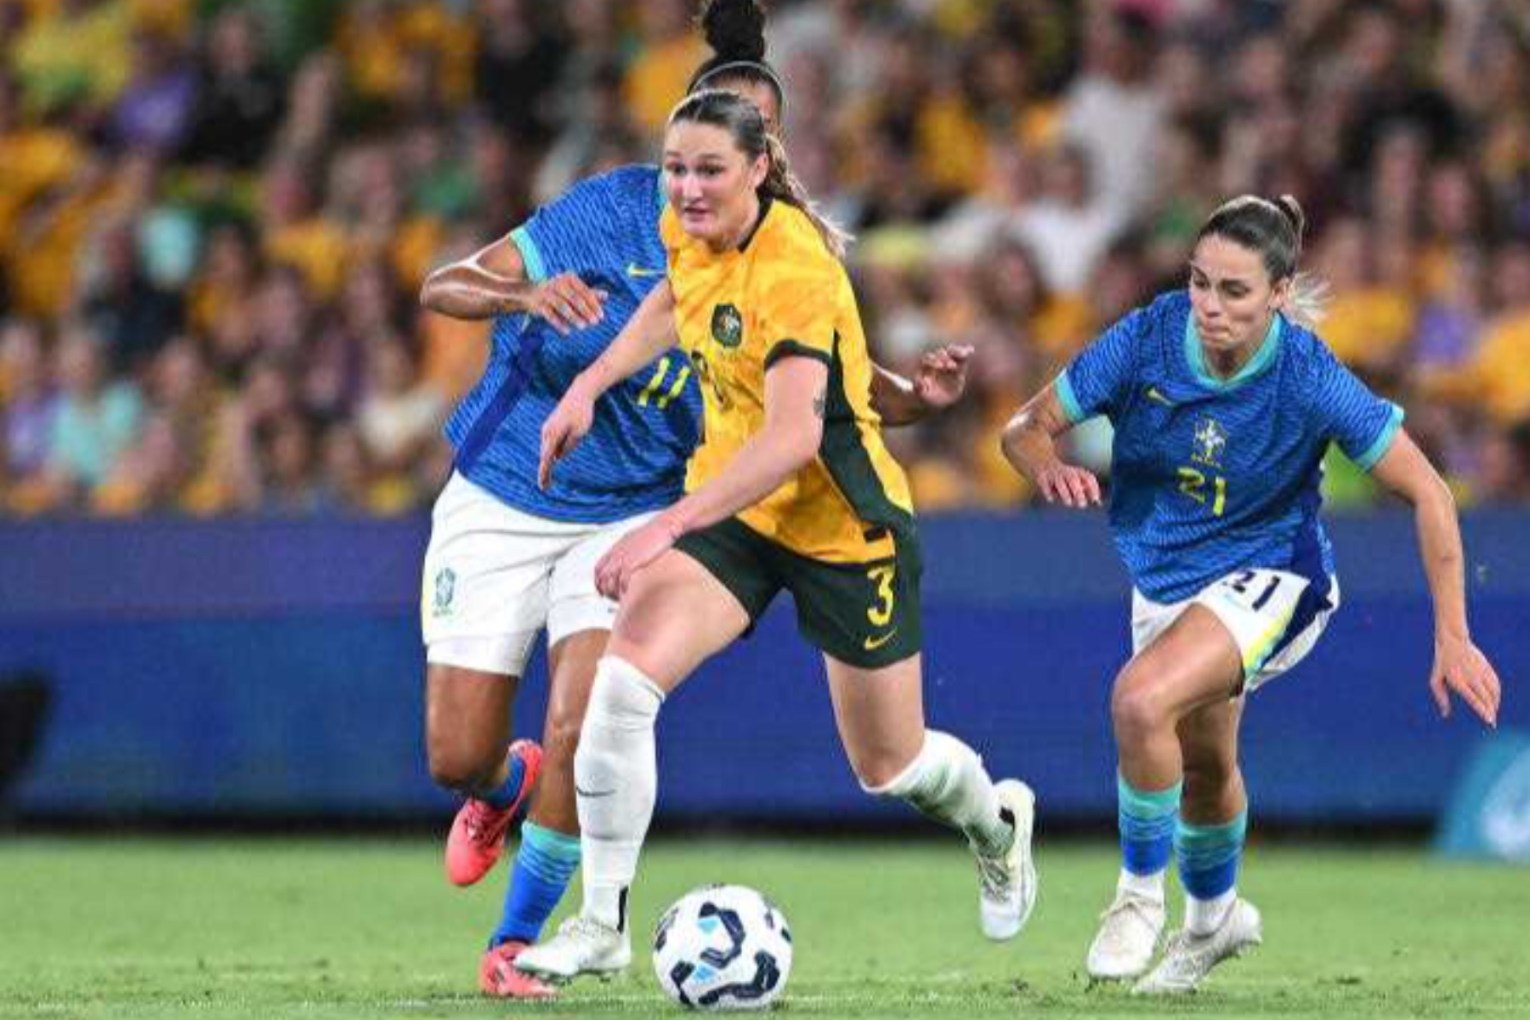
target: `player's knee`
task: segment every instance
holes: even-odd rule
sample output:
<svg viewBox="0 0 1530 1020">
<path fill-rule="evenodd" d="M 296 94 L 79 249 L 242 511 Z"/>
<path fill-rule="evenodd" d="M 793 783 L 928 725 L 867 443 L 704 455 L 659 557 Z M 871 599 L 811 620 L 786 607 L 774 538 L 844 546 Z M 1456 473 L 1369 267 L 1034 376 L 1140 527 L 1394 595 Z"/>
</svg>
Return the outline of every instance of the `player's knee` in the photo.
<svg viewBox="0 0 1530 1020">
<path fill-rule="evenodd" d="M 851 758 L 851 767 L 864 791 L 877 796 L 900 796 L 902 792 L 894 789 L 897 780 L 906 773 L 914 761 L 914 757 L 883 752 L 858 755 Z"/>
<path fill-rule="evenodd" d="M 573 757 L 576 782 L 584 786 L 601 774 L 619 772 L 623 766 L 623 753 L 631 748 L 634 735 L 647 734 L 641 739 L 651 741 L 655 721 L 665 697 L 664 692 L 635 666 L 616 656 L 607 656 L 600 661 L 592 688 L 584 723 L 589 732 L 575 738 L 576 746 Z"/>
<path fill-rule="evenodd" d="M 503 759 L 503 752 L 497 755 L 484 755 L 464 745 L 433 742 L 428 749 L 428 766 L 431 777 L 437 785 L 463 794 L 471 794 L 489 788 L 494 784 L 495 774 Z"/>
<path fill-rule="evenodd" d="M 973 768 L 981 769 L 980 760 L 968 746 L 944 732 L 927 730 L 918 748 L 887 746 L 852 755 L 851 762 L 864 791 L 876 796 L 893 797 L 908 800 L 921 810 L 943 802 Z"/>
<path fill-rule="evenodd" d="M 1154 733 L 1171 724 L 1167 703 L 1156 686 L 1144 672 L 1133 664 L 1128 664 L 1119 675 L 1112 691 L 1111 702 L 1111 713 L 1113 725 L 1118 741 L 1130 740 Z"/>
<path fill-rule="evenodd" d="M 1241 780 L 1235 757 L 1213 754 L 1209 755 L 1185 756 L 1184 761 L 1184 799 L 1198 803 L 1219 803 L 1233 793 Z"/>
<path fill-rule="evenodd" d="M 546 768 L 559 762 L 572 763 L 579 745 L 580 732 L 583 719 L 578 713 L 563 711 L 558 711 L 549 714 L 546 720 L 542 742 L 544 754 L 543 767 Z"/>
</svg>

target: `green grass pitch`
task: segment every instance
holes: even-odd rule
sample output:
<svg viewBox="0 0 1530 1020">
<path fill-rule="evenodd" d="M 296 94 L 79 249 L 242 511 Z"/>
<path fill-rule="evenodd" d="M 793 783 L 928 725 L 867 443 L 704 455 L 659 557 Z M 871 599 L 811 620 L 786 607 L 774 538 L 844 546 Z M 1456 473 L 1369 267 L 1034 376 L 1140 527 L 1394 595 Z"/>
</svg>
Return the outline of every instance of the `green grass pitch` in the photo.
<svg viewBox="0 0 1530 1020">
<path fill-rule="evenodd" d="M 1530 1018 L 1530 874 L 1505 867 L 1441 863 L 1414 849 L 1327 850 L 1254 846 L 1241 888 L 1265 913 L 1265 945 L 1252 956 L 1225 965 L 1198 995 L 1174 1002 L 1136 1000 L 1117 987 L 1090 988 L 1081 973 L 1083 952 L 1114 879 L 1116 859 L 1107 845 L 1042 845 L 1042 898 L 1028 929 L 1012 944 L 990 945 L 977 932 L 974 876 L 959 841 L 661 841 L 650 848 L 634 899 L 635 963 L 629 978 L 571 986 L 557 1004 L 532 1005 L 487 1001 L 474 994 L 475 960 L 498 910 L 504 871 L 471 891 L 452 890 L 442 877 L 437 844 L 420 839 L 240 840 L 0 840 L 0 1018 L 261 1018 L 583 1016 L 679 1016 L 653 980 L 647 950 L 650 928 L 666 903 L 698 883 L 723 880 L 755 885 L 780 902 L 792 923 L 797 953 L 782 1017 L 1522 1017 Z"/>
</svg>

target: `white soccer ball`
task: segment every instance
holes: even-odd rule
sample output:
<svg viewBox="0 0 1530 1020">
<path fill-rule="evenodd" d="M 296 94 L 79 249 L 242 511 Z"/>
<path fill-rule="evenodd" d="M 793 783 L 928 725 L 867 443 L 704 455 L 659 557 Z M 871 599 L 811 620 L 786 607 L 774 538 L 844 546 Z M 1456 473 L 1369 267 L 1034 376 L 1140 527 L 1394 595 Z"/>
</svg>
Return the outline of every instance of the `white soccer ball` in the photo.
<svg viewBox="0 0 1530 1020">
<path fill-rule="evenodd" d="M 653 961 L 659 984 L 677 1003 L 690 1008 L 726 1010 L 761 1009 L 771 1005 L 784 989 L 791 968 L 793 944 L 785 916 L 770 900 L 751 888 L 734 885 L 711 885 L 692 890 L 668 909 L 660 919 L 654 937 Z"/>
</svg>

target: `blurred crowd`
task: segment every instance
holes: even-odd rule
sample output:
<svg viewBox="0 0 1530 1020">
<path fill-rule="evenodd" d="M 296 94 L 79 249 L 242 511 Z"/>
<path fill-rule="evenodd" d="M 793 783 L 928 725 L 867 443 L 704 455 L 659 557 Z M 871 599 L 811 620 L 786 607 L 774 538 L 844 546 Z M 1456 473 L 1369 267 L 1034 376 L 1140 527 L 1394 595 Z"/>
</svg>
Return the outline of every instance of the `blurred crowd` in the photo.
<svg viewBox="0 0 1530 1020">
<path fill-rule="evenodd" d="M 692 24 L 697 0 L 0 0 L 0 514 L 399 514 L 429 505 L 451 465 L 439 424 L 483 365 L 486 328 L 422 313 L 415 298 L 428 269 L 490 242 L 580 177 L 627 161 L 653 161 L 660 125 L 707 51 Z M 1530 503 L 1530 0 L 1080 0 L 778 0 L 770 6 L 770 56 L 788 85 L 784 136 L 796 170 L 827 210 L 858 236 L 850 259 L 878 359 L 906 369 L 932 344 L 968 342 L 977 348 L 968 399 L 938 419 L 895 434 L 922 510 L 1025 505 L 1032 496 L 997 453 L 1003 420 L 1102 327 L 1158 290 L 1182 285 L 1194 230 L 1222 198 L 1244 192 L 1295 194 L 1310 217 L 1303 265 L 1330 287 L 1321 334 L 1343 360 L 1407 409 L 1409 426 L 1467 504 Z M 1362 507 L 1378 499 L 1367 477 L 1330 456 L 1329 502 Z M 1097 425 L 1074 433 L 1072 454 L 1099 468 L 1108 460 L 1109 433 Z"/>
</svg>

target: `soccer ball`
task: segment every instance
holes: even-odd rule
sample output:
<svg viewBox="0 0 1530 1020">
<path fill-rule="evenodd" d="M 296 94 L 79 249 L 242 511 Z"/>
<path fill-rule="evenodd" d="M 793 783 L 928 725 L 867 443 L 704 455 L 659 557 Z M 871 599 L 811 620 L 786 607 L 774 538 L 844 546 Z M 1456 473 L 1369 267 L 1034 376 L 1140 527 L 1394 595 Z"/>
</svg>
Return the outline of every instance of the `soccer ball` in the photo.
<svg viewBox="0 0 1530 1020">
<path fill-rule="evenodd" d="M 653 962 L 659 983 L 675 1001 L 686 1007 L 709 1009 L 760 1009 L 769 1006 L 784 990 L 792 962 L 792 941 L 785 917 L 775 905 L 754 889 L 735 885 L 707 885 L 691 891 L 669 908 L 659 921 L 654 938 Z"/>
</svg>

